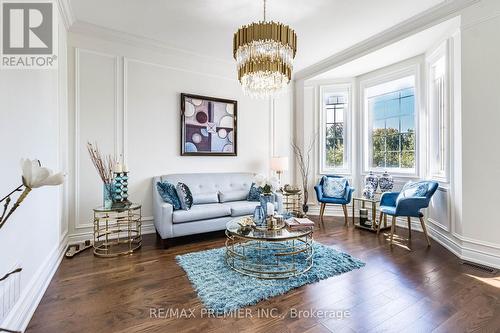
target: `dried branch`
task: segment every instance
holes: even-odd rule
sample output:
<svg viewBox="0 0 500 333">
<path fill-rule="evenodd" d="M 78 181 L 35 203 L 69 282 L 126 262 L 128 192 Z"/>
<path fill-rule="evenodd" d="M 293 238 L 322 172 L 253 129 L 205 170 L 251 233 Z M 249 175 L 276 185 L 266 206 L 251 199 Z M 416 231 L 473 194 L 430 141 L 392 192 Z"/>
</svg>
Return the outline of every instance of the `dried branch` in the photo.
<svg viewBox="0 0 500 333">
<path fill-rule="evenodd" d="M 92 145 L 89 141 L 87 144 L 87 149 L 89 153 L 91 160 L 99 175 L 101 179 L 104 183 L 111 183 L 113 176 L 113 172 L 115 165 L 115 159 L 110 155 L 103 156 L 96 143 Z"/>
</svg>

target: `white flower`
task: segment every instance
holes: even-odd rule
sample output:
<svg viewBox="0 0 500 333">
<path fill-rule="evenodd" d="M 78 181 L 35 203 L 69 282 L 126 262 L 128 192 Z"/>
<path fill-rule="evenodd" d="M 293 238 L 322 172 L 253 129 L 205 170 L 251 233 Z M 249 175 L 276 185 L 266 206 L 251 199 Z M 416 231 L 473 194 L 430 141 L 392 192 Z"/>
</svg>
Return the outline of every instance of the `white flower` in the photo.
<svg viewBox="0 0 500 333">
<path fill-rule="evenodd" d="M 26 187 L 31 188 L 36 188 L 44 186 L 54 186 L 62 184 L 64 181 L 64 174 L 60 173 L 54 174 L 52 170 L 40 166 L 40 162 L 38 160 L 22 159 L 21 162 L 23 183 Z"/>
<path fill-rule="evenodd" d="M 265 186 L 266 182 L 266 178 L 261 174 L 259 174 L 255 176 L 254 180 L 255 184 L 259 187 L 261 187 Z"/>
</svg>

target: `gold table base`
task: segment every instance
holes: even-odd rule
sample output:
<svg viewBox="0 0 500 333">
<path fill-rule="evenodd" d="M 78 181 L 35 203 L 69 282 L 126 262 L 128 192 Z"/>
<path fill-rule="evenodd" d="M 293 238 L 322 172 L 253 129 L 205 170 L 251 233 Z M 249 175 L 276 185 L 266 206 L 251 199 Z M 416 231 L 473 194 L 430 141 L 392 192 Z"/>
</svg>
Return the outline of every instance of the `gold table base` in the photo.
<svg viewBox="0 0 500 333">
<path fill-rule="evenodd" d="M 312 233 L 303 236 L 285 240 L 274 240 L 264 239 L 260 240 L 250 239 L 230 233 L 226 230 L 226 255 L 225 259 L 228 266 L 238 272 L 245 275 L 262 279 L 284 279 L 298 276 L 310 270 L 313 265 L 313 240 Z"/>
<path fill-rule="evenodd" d="M 142 240 L 141 229 L 142 223 L 141 219 L 142 215 L 140 205 L 133 204 L 129 206 L 123 207 L 106 209 L 101 207 L 94 209 L 94 237 L 93 252 L 95 256 L 102 257 L 114 257 L 131 254 L 142 246 Z"/>
</svg>

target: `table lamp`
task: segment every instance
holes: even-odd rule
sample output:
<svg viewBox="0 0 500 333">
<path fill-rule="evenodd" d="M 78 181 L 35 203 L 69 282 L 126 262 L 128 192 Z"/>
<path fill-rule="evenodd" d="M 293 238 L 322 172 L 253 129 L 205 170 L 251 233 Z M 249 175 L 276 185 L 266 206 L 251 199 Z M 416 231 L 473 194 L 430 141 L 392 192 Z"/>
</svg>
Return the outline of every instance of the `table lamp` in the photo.
<svg viewBox="0 0 500 333">
<path fill-rule="evenodd" d="M 278 177 L 279 186 L 281 189 L 281 175 L 283 172 L 288 170 L 288 157 L 280 156 L 276 156 L 278 157 L 272 157 L 271 162 L 271 169 L 277 173 Z"/>
</svg>

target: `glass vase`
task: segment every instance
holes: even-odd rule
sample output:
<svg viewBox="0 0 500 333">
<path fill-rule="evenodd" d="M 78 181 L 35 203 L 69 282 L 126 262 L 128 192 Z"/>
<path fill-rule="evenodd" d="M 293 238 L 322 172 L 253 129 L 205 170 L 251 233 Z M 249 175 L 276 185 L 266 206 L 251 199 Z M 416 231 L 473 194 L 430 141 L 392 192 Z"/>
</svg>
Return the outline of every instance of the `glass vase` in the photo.
<svg viewBox="0 0 500 333">
<path fill-rule="evenodd" d="M 266 217 L 274 214 L 274 207 L 275 201 L 274 196 L 271 192 L 271 194 L 261 194 L 260 197 L 260 205 L 262 208 L 264 212 L 264 216 Z M 272 210 L 273 211 L 268 211 L 268 208 L 272 208 Z M 269 205 L 267 204 L 272 204 L 272 207 Z"/>
<path fill-rule="evenodd" d="M 265 216 L 263 208 L 259 205 L 257 205 L 254 211 L 253 218 L 255 224 L 260 227 L 261 226 L 265 223 Z"/>
<path fill-rule="evenodd" d="M 109 209 L 112 208 L 113 200 L 113 194 L 114 196 L 113 189 L 113 184 L 111 183 L 103 183 L 103 206 L 105 209 Z"/>
</svg>

